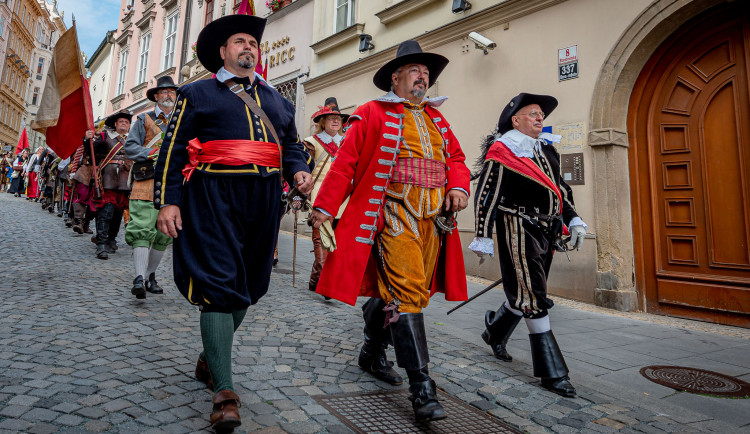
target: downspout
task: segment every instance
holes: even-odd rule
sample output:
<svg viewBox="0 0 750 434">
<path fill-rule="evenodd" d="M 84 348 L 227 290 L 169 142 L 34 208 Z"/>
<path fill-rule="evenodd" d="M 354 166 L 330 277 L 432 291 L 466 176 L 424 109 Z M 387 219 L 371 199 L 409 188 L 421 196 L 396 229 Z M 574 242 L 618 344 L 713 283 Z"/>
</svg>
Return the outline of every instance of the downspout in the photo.
<svg viewBox="0 0 750 434">
<path fill-rule="evenodd" d="M 183 31 L 183 36 L 181 54 L 180 62 L 181 68 L 184 66 L 188 48 L 188 40 L 190 28 L 191 12 L 193 0 L 187 0 L 186 4 L 187 2 L 185 13 L 185 23 Z M 178 83 L 184 82 L 185 76 L 184 78 L 178 69 Z"/>
</svg>

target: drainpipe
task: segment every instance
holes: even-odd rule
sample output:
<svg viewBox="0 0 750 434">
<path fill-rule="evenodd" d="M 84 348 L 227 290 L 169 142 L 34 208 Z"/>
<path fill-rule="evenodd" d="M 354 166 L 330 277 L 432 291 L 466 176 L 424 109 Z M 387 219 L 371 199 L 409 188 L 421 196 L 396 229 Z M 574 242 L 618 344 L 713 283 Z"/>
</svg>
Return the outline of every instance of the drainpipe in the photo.
<svg viewBox="0 0 750 434">
<path fill-rule="evenodd" d="M 185 63 L 185 59 L 187 55 L 188 46 L 189 40 L 188 42 L 190 28 L 190 24 L 192 4 L 192 0 L 187 0 L 186 4 L 185 17 L 185 23 L 183 31 L 183 36 L 181 53 L 180 64 L 181 68 L 177 70 L 178 79 L 178 83 L 183 82 L 185 78 L 180 72 L 180 70 Z"/>
</svg>

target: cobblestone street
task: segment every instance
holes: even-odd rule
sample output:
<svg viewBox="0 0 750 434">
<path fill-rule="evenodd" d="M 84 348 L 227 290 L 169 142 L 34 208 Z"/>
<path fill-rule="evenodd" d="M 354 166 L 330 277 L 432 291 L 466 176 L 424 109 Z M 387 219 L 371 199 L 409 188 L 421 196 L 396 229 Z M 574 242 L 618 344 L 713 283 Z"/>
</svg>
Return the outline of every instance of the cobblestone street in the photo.
<svg viewBox="0 0 750 434">
<path fill-rule="evenodd" d="M 212 393 L 192 375 L 201 346 L 197 309 L 184 300 L 172 283 L 170 248 L 156 276 L 166 293 L 137 300 L 131 294 L 133 257 L 120 232 L 119 251 L 106 261 L 96 259 L 89 235 L 75 235 L 53 214 L 42 211 L 39 204 L 0 193 L 1 260 L 0 291 L 0 432 L 63 432 L 207 432 Z M 718 398 L 681 392 L 650 382 L 638 373 L 646 365 L 675 365 L 706 369 L 750 381 L 750 332 L 731 328 L 731 333 L 704 332 L 582 309 L 561 303 L 551 311 L 552 327 L 564 352 L 579 398 L 566 400 L 541 388 L 532 374 L 528 337 L 522 321 L 508 346 L 513 363 L 497 361 L 480 337 L 485 309 L 496 309 L 504 298 L 498 289 L 453 314 L 444 314 L 456 303 L 447 303 L 438 294 L 425 313 L 433 379 L 441 390 L 526 432 L 750 432 L 750 400 Z M 252 431 L 306 433 L 352 431 L 314 400 L 313 396 L 394 389 L 362 372 L 356 362 L 362 339 L 361 309 L 326 300 L 306 290 L 312 256 L 310 240 L 300 238 L 297 250 L 296 288 L 292 287 L 292 236 L 282 232 L 280 239 L 280 262 L 273 272 L 269 293 L 248 314 L 236 336 L 233 364 L 235 387 L 242 401 L 242 425 L 236 432 Z M 475 294 L 483 285 L 470 283 L 469 294 Z M 390 348 L 389 360 L 396 360 Z"/>
</svg>

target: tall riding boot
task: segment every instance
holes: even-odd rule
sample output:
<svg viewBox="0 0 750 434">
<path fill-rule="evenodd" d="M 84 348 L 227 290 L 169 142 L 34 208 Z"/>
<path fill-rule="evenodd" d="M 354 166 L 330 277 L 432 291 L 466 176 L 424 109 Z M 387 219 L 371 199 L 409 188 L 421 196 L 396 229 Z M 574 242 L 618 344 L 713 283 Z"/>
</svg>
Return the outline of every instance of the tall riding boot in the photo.
<svg viewBox="0 0 750 434">
<path fill-rule="evenodd" d="M 90 223 L 92 219 L 92 218 L 87 217 L 83 219 L 83 232 L 87 234 L 93 234 L 93 232 L 90 228 Z"/>
<path fill-rule="evenodd" d="M 108 255 L 106 250 L 106 246 L 109 238 L 110 226 L 112 218 L 114 214 L 114 205 L 110 203 L 107 203 L 100 209 L 96 218 L 96 227 L 97 231 L 96 238 L 96 256 L 100 259 L 108 259 Z"/>
<path fill-rule="evenodd" d="M 117 242 L 116 238 L 119 233 L 120 228 L 123 217 L 123 211 L 115 209 L 112 217 L 110 220 L 108 239 L 105 248 L 108 254 L 116 253 L 117 249 Z"/>
<path fill-rule="evenodd" d="M 429 357 L 424 326 L 424 317 L 422 313 L 400 314 L 398 321 L 390 325 L 391 334 L 398 366 L 406 369 L 409 374 L 410 389 L 410 398 L 417 422 L 446 418 L 445 411 L 437 399 L 435 382 L 427 375 L 427 368 Z"/>
<path fill-rule="evenodd" d="M 541 378 L 541 383 L 543 387 L 559 395 L 566 397 L 576 397 L 576 391 L 570 382 L 568 376 L 568 369 L 556 340 L 551 330 L 541 333 L 529 334 L 533 367 L 533 373 L 535 377 Z"/>
<path fill-rule="evenodd" d="M 312 265 L 311 276 L 310 274 L 308 289 L 314 292 L 316 289 L 317 285 L 328 251 L 322 245 L 319 229 L 312 228 L 312 238 L 314 249 L 314 260 Z"/>
<path fill-rule="evenodd" d="M 362 307 L 365 325 L 364 330 L 364 342 L 360 352 L 358 363 L 361 368 L 375 377 L 392 385 L 399 385 L 403 383 L 403 379 L 392 367 L 394 363 L 387 360 L 385 351 L 388 345 L 388 334 L 386 329 L 384 329 L 385 313 L 382 309 L 385 307 L 385 302 L 379 298 L 370 298 Z"/>
<path fill-rule="evenodd" d="M 507 309 L 503 303 L 497 312 L 487 311 L 485 317 L 486 330 L 481 335 L 482 339 L 491 347 L 496 358 L 508 362 L 512 362 L 512 356 L 507 352 L 506 347 L 508 340 L 520 321 L 522 317 L 516 315 L 508 309 Z"/>
</svg>

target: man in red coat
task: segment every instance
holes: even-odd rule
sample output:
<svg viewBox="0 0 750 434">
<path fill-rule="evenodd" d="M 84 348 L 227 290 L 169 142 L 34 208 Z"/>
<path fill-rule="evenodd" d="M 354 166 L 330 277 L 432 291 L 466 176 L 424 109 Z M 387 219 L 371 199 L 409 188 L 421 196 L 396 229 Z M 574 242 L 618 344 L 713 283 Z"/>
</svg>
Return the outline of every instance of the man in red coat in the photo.
<svg viewBox="0 0 750 434">
<path fill-rule="evenodd" d="M 447 300 L 458 301 L 466 299 L 466 279 L 459 236 L 451 216 L 468 205 L 470 173 L 464 162 L 465 157 L 447 122 L 437 108 L 446 98 L 425 98 L 426 92 L 449 62 L 445 57 L 432 53 L 423 53 L 417 41 L 406 41 L 399 46 L 396 58 L 383 66 L 374 76 L 374 84 L 388 94 L 359 107 L 350 118 L 347 134 L 316 198 L 311 219 L 315 228 L 336 216 L 344 199 L 351 197 L 336 229 L 337 248 L 326 260 L 317 288 L 318 293 L 353 305 L 358 295 L 373 297 L 364 304 L 364 342 L 359 359 L 360 368 L 391 384 L 400 384 L 403 380 L 392 368 L 385 355 L 389 330 L 398 365 L 406 370 L 409 379 L 412 404 L 417 421 L 442 419 L 447 415 L 436 398 L 436 385 L 427 373 L 429 359 L 422 310 L 428 305 L 431 293 L 444 292 Z M 441 230 L 435 222 L 447 220 L 451 230 Z"/>
</svg>

